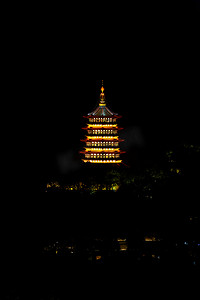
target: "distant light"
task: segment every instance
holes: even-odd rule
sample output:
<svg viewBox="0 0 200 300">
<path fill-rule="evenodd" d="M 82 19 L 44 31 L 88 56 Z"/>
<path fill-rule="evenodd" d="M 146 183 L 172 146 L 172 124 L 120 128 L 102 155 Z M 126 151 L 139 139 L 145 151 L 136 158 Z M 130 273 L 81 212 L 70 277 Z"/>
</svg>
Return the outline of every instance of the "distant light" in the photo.
<svg viewBox="0 0 200 300">
<path fill-rule="evenodd" d="M 128 250 L 128 246 L 124 245 L 122 246 L 120 246 L 120 251 L 127 251 Z"/>
<path fill-rule="evenodd" d="M 145 238 L 145 242 L 155 242 L 156 241 L 156 237 L 152 236 L 146 236 Z"/>
<path fill-rule="evenodd" d="M 126 239 L 118 238 L 117 241 L 120 242 L 126 242 Z"/>
<path fill-rule="evenodd" d="M 102 256 L 96 256 L 96 260 L 99 261 L 97 260 L 101 260 Z"/>
</svg>

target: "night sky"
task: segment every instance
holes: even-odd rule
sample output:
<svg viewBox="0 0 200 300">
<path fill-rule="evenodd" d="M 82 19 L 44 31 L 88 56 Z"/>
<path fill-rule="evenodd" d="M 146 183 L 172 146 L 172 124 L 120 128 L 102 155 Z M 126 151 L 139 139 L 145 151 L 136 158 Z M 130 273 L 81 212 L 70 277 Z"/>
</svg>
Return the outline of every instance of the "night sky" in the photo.
<svg viewBox="0 0 200 300">
<path fill-rule="evenodd" d="M 79 157 L 79 151 L 84 145 L 79 141 L 83 133 L 81 129 L 87 121 L 82 117 L 95 109 L 98 104 L 101 84 L 101 79 L 90 79 L 102 75 L 108 75 L 104 78 L 105 93 L 108 107 L 123 116 L 119 123 L 124 129 L 123 135 L 127 141 L 121 146 L 128 150 L 134 148 L 145 149 L 146 153 L 153 153 L 161 148 L 184 143 L 199 143 L 199 134 L 198 130 L 199 118 L 199 92 L 198 45 L 199 1 L 175 1 L 157 5 L 136 3 L 123 25 L 116 19 L 112 30 L 108 29 L 107 35 L 96 31 L 93 35 L 86 25 L 79 28 L 76 35 L 67 34 L 67 39 L 63 38 L 63 29 L 48 31 L 40 35 L 41 41 L 39 60 L 39 67 L 36 78 L 36 86 L 34 104 L 37 109 L 36 127 L 39 133 L 39 140 L 38 147 L 40 159 L 40 176 L 45 176 L 62 173 L 59 161 L 74 160 L 75 166 Z M 109 12 L 105 11 L 105 23 L 109 18 Z M 125 159 L 128 164 L 129 156 Z M 69 167 L 73 169 L 73 164 Z"/>
</svg>

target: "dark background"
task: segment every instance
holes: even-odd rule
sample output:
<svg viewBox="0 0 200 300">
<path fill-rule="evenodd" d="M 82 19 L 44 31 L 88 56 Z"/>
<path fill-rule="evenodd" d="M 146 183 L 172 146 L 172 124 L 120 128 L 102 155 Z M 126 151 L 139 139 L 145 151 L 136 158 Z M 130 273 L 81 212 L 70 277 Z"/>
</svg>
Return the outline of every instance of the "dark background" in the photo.
<svg viewBox="0 0 200 300">
<path fill-rule="evenodd" d="M 19 167 L 9 170 L 10 175 L 8 192 L 3 209 L 4 218 L 3 237 L 4 245 L 3 249 L 6 266 L 4 276 L 9 282 L 24 284 L 18 276 L 20 269 L 23 279 L 34 270 L 40 242 L 61 232 L 65 234 L 65 228 L 68 228 L 67 236 L 73 233 L 71 219 L 76 230 L 80 229 L 85 219 L 84 212 L 94 221 L 97 214 L 92 215 L 93 207 L 88 204 L 70 201 L 67 203 L 57 195 L 39 193 L 41 184 L 58 175 L 68 174 L 77 168 L 77 163 L 80 159 L 79 152 L 83 146 L 80 140 L 83 134 L 81 127 L 86 124 L 83 116 L 95 109 L 98 103 L 101 84 L 101 79 L 90 79 L 103 75 L 107 105 L 110 109 L 124 117 L 119 121 L 124 130 L 124 136 L 128 142 L 123 144 L 127 151 L 124 161 L 132 166 L 139 160 L 143 162 L 153 160 L 162 148 L 169 149 L 178 144 L 199 144 L 199 50 L 198 46 L 199 36 L 199 1 L 187 1 L 168 1 L 148 3 L 142 1 L 121 5 L 109 6 L 98 3 L 98 9 L 82 4 L 89 17 L 83 11 L 81 5 L 75 7 L 69 6 L 63 11 L 50 13 L 47 6 L 40 17 L 36 16 L 30 30 L 23 39 L 23 47 L 20 51 L 25 60 L 26 65 L 23 76 L 27 78 L 19 81 L 21 89 L 18 100 L 14 96 L 18 107 L 24 95 L 25 97 L 17 121 L 21 121 L 20 115 L 26 116 L 31 125 L 31 130 L 26 130 L 27 121 L 23 122 L 22 127 L 26 132 L 23 144 L 21 156 L 14 157 L 19 163 Z M 102 205 L 98 215 L 105 213 L 108 226 L 113 215 L 113 207 L 108 209 Z M 21 157 L 25 155 L 26 171 L 21 172 Z M 137 148 L 137 160 L 133 159 L 132 150 Z M 119 202 L 115 209 L 116 214 L 122 208 Z M 68 159 L 63 170 L 63 155 Z M 15 147 L 20 144 L 17 133 Z M 19 44 L 15 42 L 12 49 L 18 48 Z M 117 217 L 112 220 L 119 224 Z M 9 193 L 14 185 L 13 194 Z M 30 138 L 30 145 L 26 142 Z M 144 214 L 141 220 L 145 220 Z M 71 158 L 73 163 L 69 164 Z"/>
<path fill-rule="evenodd" d="M 164 145 L 168 147 L 181 143 L 198 143 L 199 139 L 198 129 L 199 125 L 198 103 L 199 99 L 199 48 L 198 44 L 199 28 L 199 1 L 175 1 L 146 3 L 142 1 L 133 4 L 113 7 L 103 6 L 90 16 L 89 20 L 83 18 L 80 6 L 76 13 L 69 6 L 68 11 L 77 17 L 71 23 L 69 19 L 61 19 L 56 18 L 46 27 L 42 26 L 38 38 L 36 53 L 38 70 L 34 74 L 33 107 L 36 111 L 34 126 L 38 133 L 36 137 L 40 164 L 40 174 L 45 176 L 59 172 L 58 155 L 72 150 L 76 157 L 83 145 L 79 142 L 83 134 L 80 129 L 86 124 L 83 116 L 95 109 L 98 103 L 101 84 L 101 80 L 91 78 L 106 74 L 108 79 L 104 79 L 105 91 L 108 107 L 123 116 L 119 123 L 125 128 L 125 135 L 135 135 L 135 130 L 143 140 L 143 147 L 152 152 Z"/>
</svg>

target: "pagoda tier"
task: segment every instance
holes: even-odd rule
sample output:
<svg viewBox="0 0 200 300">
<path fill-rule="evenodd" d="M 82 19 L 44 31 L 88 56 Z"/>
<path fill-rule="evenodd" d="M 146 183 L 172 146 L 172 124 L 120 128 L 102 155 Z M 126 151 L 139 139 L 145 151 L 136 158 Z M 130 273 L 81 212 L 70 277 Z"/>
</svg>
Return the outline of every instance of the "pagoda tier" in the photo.
<svg viewBox="0 0 200 300">
<path fill-rule="evenodd" d="M 113 164 L 118 164 L 122 163 L 122 160 L 111 160 L 107 159 L 101 160 L 97 159 L 99 160 L 93 159 L 83 159 L 83 162 L 88 163 L 99 163 L 100 165 L 100 163 L 104 164 L 102 163 Z"/>
<path fill-rule="evenodd" d="M 82 128 L 83 130 L 87 130 L 87 136 L 81 141 L 85 143 L 85 147 L 83 151 L 79 152 L 84 155 L 83 161 L 86 163 L 104 163 L 111 164 L 113 163 L 118 164 L 122 162 L 121 158 L 121 154 L 126 152 L 120 150 L 119 143 L 125 140 L 120 139 L 118 135 L 118 131 L 124 128 L 118 127 L 117 120 L 122 117 L 117 115 L 119 114 L 114 113 L 106 106 L 103 82 L 102 80 L 102 85 L 99 105 L 95 111 L 85 116 L 89 121 L 86 127 Z"/>
<path fill-rule="evenodd" d="M 81 140 L 81 142 L 98 142 L 96 143 L 100 142 L 104 143 L 105 141 L 105 143 L 109 141 L 110 142 L 123 142 L 124 140 L 119 138 L 117 135 L 116 139 L 113 137 L 103 137 L 99 136 L 97 137 L 88 137 L 85 139 Z M 106 144 L 102 145 L 100 146 L 106 146 Z M 109 144 L 109 146 L 114 146 L 110 144 Z"/>
<path fill-rule="evenodd" d="M 84 127 L 81 129 L 86 130 L 92 130 L 90 129 L 94 130 L 101 129 L 112 130 L 116 130 L 114 129 L 120 130 L 124 129 L 124 128 L 112 125 L 111 126 L 109 125 L 97 125 L 93 124 L 93 125 L 88 124 L 88 127 Z"/>
<path fill-rule="evenodd" d="M 105 139 L 99 138 L 97 139 L 90 139 L 80 140 L 86 144 L 86 147 L 95 149 L 97 148 L 101 148 L 105 149 L 110 148 L 114 148 L 114 149 L 119 147 L 119 143 L 125 141 L 121 139 Z"/>
<path fill-rule="evenodd" d="M 109 151 L 111 153 L 124 153 L 124 151 L 122 151 L 118 148 L 85 148 L 85 151 L 80 151 L 80 153 L 95 153 L 93 152 L 98 153 L 107 153 Z"/>
<path fill-rule="evenodd" d="M 98 136 L 102 136 L 106 135 L 104 136 L 116 135 L 118 134 L 118 130 L 122 130 L 124 128 L 115 128 L 107 129 L 103 128 L 99 129 L 93 128 L 82 128 L 83 130 L 87 130 L 88 135 L 95 136 L 98 134 Z"/>
</svg>

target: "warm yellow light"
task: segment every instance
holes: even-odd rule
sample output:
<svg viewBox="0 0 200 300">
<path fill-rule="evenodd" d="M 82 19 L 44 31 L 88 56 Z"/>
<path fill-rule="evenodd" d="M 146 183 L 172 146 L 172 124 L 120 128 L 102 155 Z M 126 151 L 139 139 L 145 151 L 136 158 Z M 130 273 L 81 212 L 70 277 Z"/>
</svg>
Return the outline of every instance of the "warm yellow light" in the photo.
<svg viewBox="0 0 200 300">
<path fill-rule="evenodd" d="M 87 139 L 93 139 L 91 140 L 100 139 L 111 140 L 116 139 L 116 140 L 120 137 L 118 136 L 87 136 Z"/>
<path fill-rule="evenodd" d="M 126 239 L 118 238 L 117 241 L 120 242 L 126 242 L 127 240 Z"/>
<path fill-rule="evenodd" d="M 120 152 L 120 149 L 118 148 L 85 148 L 86 151 L 95 152 L 106 152 L 104 151 L 111 152 L 116 152 L 114 151 Z"/>
<path fill-rule="evenodd" d="M 121 160 L 83 160 L 86 164 L 88 162 L 93 163 L 120 163 L 123 161 Z"/>
<path fill-rule="evenodd" d="M 96 256 L 96 260 L 101 260 L 102 256 Z"/>
<path fill-rule="evenodd" d="M 109 125 L 111 124 L 107 125 L 109 124 L 88 124 L 87 126 L 91 128 L 101 128 L 105 127 L 110 128 L 117 127 L 117 124 Z"/>
<path fill-rule="evenodd" d="M 156 238 L 154 237 L 150 237 L 146 236 L 145 238 L 145 242 L 152 242 L 156 241 Z"/>
<path fill-rule="evenodd" d="M 128 250 L 128 246 L 126 245 L 120 245 L 120 251 L 127 251 Z"/>
</svg>

